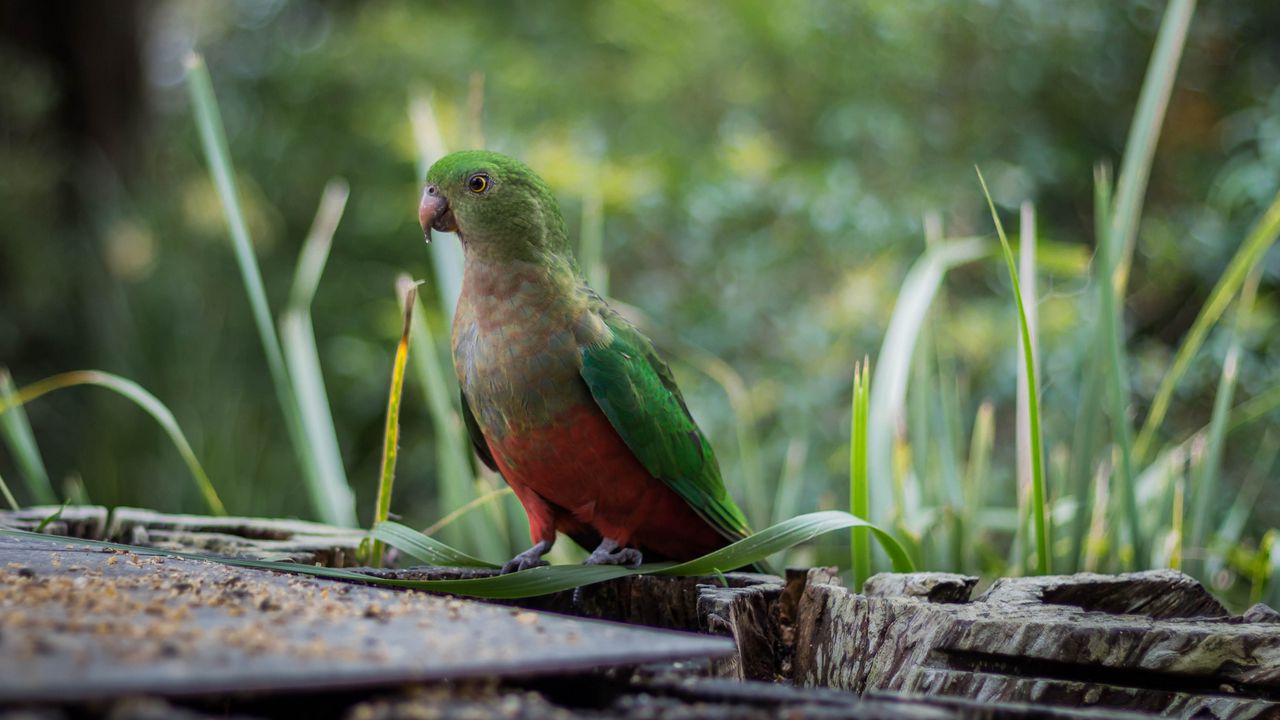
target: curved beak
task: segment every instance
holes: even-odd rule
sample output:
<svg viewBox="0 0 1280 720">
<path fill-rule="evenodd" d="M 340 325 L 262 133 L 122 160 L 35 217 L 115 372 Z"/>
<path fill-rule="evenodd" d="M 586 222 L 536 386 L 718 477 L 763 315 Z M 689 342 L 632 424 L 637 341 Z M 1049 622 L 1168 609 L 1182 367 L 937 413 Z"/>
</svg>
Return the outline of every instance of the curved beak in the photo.
<svg viewBox="0 0 1280 720">
<path fill-rule="evenodd" d="M 457 227 L 455 219 L 447 200 L 435 185 L 428 184 L 424 189 L 420 203 L 419 214 L 420 223 L 427 242 L 430 242 L 432 229 L 442 232 L 457 232 Z"/>
</svg>

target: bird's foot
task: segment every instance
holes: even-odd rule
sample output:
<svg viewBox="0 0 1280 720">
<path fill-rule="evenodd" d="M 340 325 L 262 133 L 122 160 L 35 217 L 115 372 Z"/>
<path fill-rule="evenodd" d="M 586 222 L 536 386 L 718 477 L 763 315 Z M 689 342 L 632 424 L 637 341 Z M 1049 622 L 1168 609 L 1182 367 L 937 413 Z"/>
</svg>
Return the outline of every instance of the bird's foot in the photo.
<svg viewBox="0 0 1280 720">
<path fill-rule="evenodd" d="M 542 555 L 549 551 L 552 545 L 552 541 L 541 541 L 530 548 L 520 553 L 504 564 L 501 570 L 501 574 L 506 574 L 548 565 L 548 561 L 542 560 Z"/>
<path fill-rule="evenodd" d="M 641 551 L 634 548 L 622 547 L 615 541 L 605 538 L 583 563 L 587 565 L 618 565 L 636 569 L 642 562 L 643 558 Z"/>
</svg>

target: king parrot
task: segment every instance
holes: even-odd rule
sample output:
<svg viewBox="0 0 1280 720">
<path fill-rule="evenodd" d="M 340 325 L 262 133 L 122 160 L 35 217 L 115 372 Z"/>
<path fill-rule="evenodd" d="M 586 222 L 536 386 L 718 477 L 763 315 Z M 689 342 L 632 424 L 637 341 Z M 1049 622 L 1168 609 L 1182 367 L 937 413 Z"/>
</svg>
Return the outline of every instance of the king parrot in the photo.
<svg viewBox="0 0 1280 720">
<path fill-rule="evenodd" d="M 690 560 L 750 534 L 746 519 L 725 488 L 714 452 L 692 417 L 667 365 L 658 357 L 651 342 L 588 286 L 571 252 L 559 207 L 546 183 L 519 160 L 489 151 L 462 151 L 443 156 L 429 170 L 418 213 L 428 242 L 431 230 L 457 233 L 465 253 L 463 282 L 452 329 L 453 362 L 460 387 L 463 418 L 477 455 L 509 484 L 527 513 L 533 546 L 504 564 L 503 573 L 547 564 L 541 558 L 552 547 L 558 530 L 592 552 L 585 563 L 636 566 L 646 559 Z"/>
</svg>

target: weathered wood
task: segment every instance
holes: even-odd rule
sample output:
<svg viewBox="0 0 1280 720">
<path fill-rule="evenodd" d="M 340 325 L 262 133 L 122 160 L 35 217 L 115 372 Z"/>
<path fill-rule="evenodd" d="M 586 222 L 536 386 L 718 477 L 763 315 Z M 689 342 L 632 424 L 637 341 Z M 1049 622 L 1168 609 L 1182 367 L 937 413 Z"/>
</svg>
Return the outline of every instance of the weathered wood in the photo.
<svg viewBox="0 0 1280 720">
<path fill-rule="evenodd" d="M 770 718 L 829 720 L 1024 720 L 1032 718 L 1052 720 L 1137 720 L 1148 716 L 1039 707 L 1023 704 L 1003 704 L 998 706 L 952 698 L 939 699 L 888 695 L 862 698 L 846 693 L 823 689 L 800 689 L 789 685 L 699 678 L 615 681 L 592 675 L 543 681 L 537 680 L 514 687 L 495 684 L 437 687 L 362 703 L 348 712 L 348 720 L 421 720 L 425 718 L 519 718 L 523 720 L 654 720 L 660 718 L 687 720 L 763 720 Z"/>
<path fill-rule="evenodd" d="M 929 572 L 917 572 L 915 573 L 880 573 L 869 578 L 863 587 L 863 594 L 870 597 L 913 597 L 932 602 L 966 602 L 970 600 L 971 594 L 978 581 L 977 577 L 949 573 Z"/>
<path fill-rule="evenodd" d="M 1242 718 L 1280 716 L 1280 634 L 1273 625 L 1226 619 L 1224 610 L 1193 580 L 1170 570 L 1115 576 L 1089 575 L 1001 580 L 976 601 L 937 603 L 910 596 L 869 597 L 855 594 L 813 572 L 799 602 L 794 663 L 795 682 L 808 686 L 830 686 L 858 692 L 889 691 L 972 698 L 990 702 L 1028 702 L 1191 715 L 1202 712 L 1209 717 Z"/>
<path fill-rule="evenodd" d="M 67 701 L 145 693 L 172 696 L 393 686 L 406 682 L 481 677 L 525 676 L 721 656 L 734 652 L 733 644 L 720 638 L 584 620 L 421 593 L 399 591 L 175 558 L 148 557 L 48 540 L 0 538 L 0 701 Z"/>
<path fill-rule="evenodd" d="M 149 547 L 192 551 L 262 560 L 286 561 L 340 568 L 358 566 L 357 551 L 367 531 L 296 520 L 235 517 L 215 517 L 160 513 L 143 509 L 122 507 L 114 509 L 104 539 Z"/>
<path fill-rule="evenodd" d="M 733 638 L 738 652 L 712 663 L 714 676 L 739 680 L 756 680 L 775 681 L 784 680 L 789 667 L 787 650 L 783 643 L 777 606 L 783 590 L 782 581 L 775 579 L 768 582 L 737 588 L 704 585 L 699 588 L 697 610 L 703 621 L 703 629 L 708 632 Z"/>
<path fill-rule="evenodd" d="M 988 604 L 1040 606 L 1045 604 L 1073 606 L 1084 610 L 1118 615 L 1135 614 L 1154 619 L 1209 617 L 1227 617 L 1229 613 L 1200 583 L 1185 574 L 1171 570 L 1153 570 L 1144 572 L 1115 575 L 1081 573 L 1074 575 L 998 579 L 979 600 Z"/>
<path fill-rule="evenodd" d="M 53 505 L 51 506 L 32 506 L 10 511 L 0 511 L 0 525 L 28 531 L 37 531 L 41 524 L 45 524 L 44 532 L 51 535 L 97 540 L 103 539 L 108 520 L 109 512 L 107 508 L 100 506 L 70 506 L 64 507 Z M 46 523 L 45 521 L 57 517 Z"/>
</svg>

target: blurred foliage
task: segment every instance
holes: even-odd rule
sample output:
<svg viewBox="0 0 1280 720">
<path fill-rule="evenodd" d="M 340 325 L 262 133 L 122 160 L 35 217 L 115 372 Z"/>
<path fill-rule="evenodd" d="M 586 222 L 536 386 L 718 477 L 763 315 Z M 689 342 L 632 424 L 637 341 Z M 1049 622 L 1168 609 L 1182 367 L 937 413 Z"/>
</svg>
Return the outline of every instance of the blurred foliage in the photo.
<svg viewBox="0 0 1280 720">
<path fill-rule="evenodd" d="M 315 327 L 341 449 L 365 520 L 371 516 L 388 373 L 400 323 L 393 283 L 398 272 L 432 278 L 416 217 L 415 149 L 406 109 L 411 95 L 430 93 L 451 147 L 485 146 L 523 158 L 555 187 L 575 238 L 585 196 L 601 198 L 610 293 L 661 322 L 652 333 L 665 350 L 692 343 L 728 363 L 745 379 L 764 478 L 800 477 L 798 510 L 844 506 L 853 361 L 876 352 L 906 268 L 924 249 L 923 215 L 939 211 L 947 237 L 989 232 L 972 165 L 981 164 L 999 206 L 1036 202 L 1042 246 L 1040 323 L 1046 447 L 1052 459 L 1071 438 L 1081 367 L 1090 363 L 1095 317 L 1081 313 L 1092 249 L 1092 165 L 1118 159 L 1164 3 L 1013 0 L 930 3 L 744 0 L 716 3 L 557 0 L 537 3 L 170 2 L 138 11 L 143 102 L 118 110 L 133 139 L 121 149 L 55 130 L 76 102 L 56 63 L 20 42 L 0 44 L 0 358 L 20 384 L 67 369 L 95 366 L 136 380 L 172 407 L 232 513 L 306 516 L 308 508 L 182 87 L 184 56 L 202 51 L 214 78 L 247 216 L 274 311 L 283 309 L 294 262 L 325 183 L 336 175 L 350 182 L 351 197 L 313 306 Z M 1245 233 L 1280 184 L 1280 3 L 1205 3 L 1195 17 L 1154 165 L 1126 307 L 1135 416 L 1141 419 L 1175 347 Z M 986 493 L 1012 506 L 1016 318 L 1004 267 L 987 261 L 954 270 L 934 316 L 930 354 L 948 367 L 955 387 L 914 401 L 962 419 L 954 446 L 966 446 L 979 405 L 994 402 L 996 438 Z M 78 473 L 94 502 L 195 510 L 201 503 L 173 450 L 116 398 L 83 395 L 52 398 L 27 408 L 55 484 Z M 433 487 L 436 451 L 426 408 L 408 388 L 396 509 L 419 527 L 443 515 Z M 1280 260 L 1273 252 L 1242 340 L 1237 398 L 1244 401 L 1275 385 L 1280 363 L 1276 286 Z M 1180 441 L 1207 422 L 1227 343 L 1217 332 L 1178 390 L 1161 442 Z M 734 411 L 719 385 L 678 361 L 678 378 L 732 478 L 741 475 Z M 1273 414 L 1229 436 L 1223 460 L 1222 514 L 1277 416 Z M 1280 524 L 1280 492 L 1270 483 L 1261 490 L 1246 538 Z M 804 438 L 800 469 L 783 467 L 796 438 Z M 0 455 L 0 476 L 14 477 L 13 458 Z M 448 327 L 433 304 L 431 326 Z"/>
</svg>

